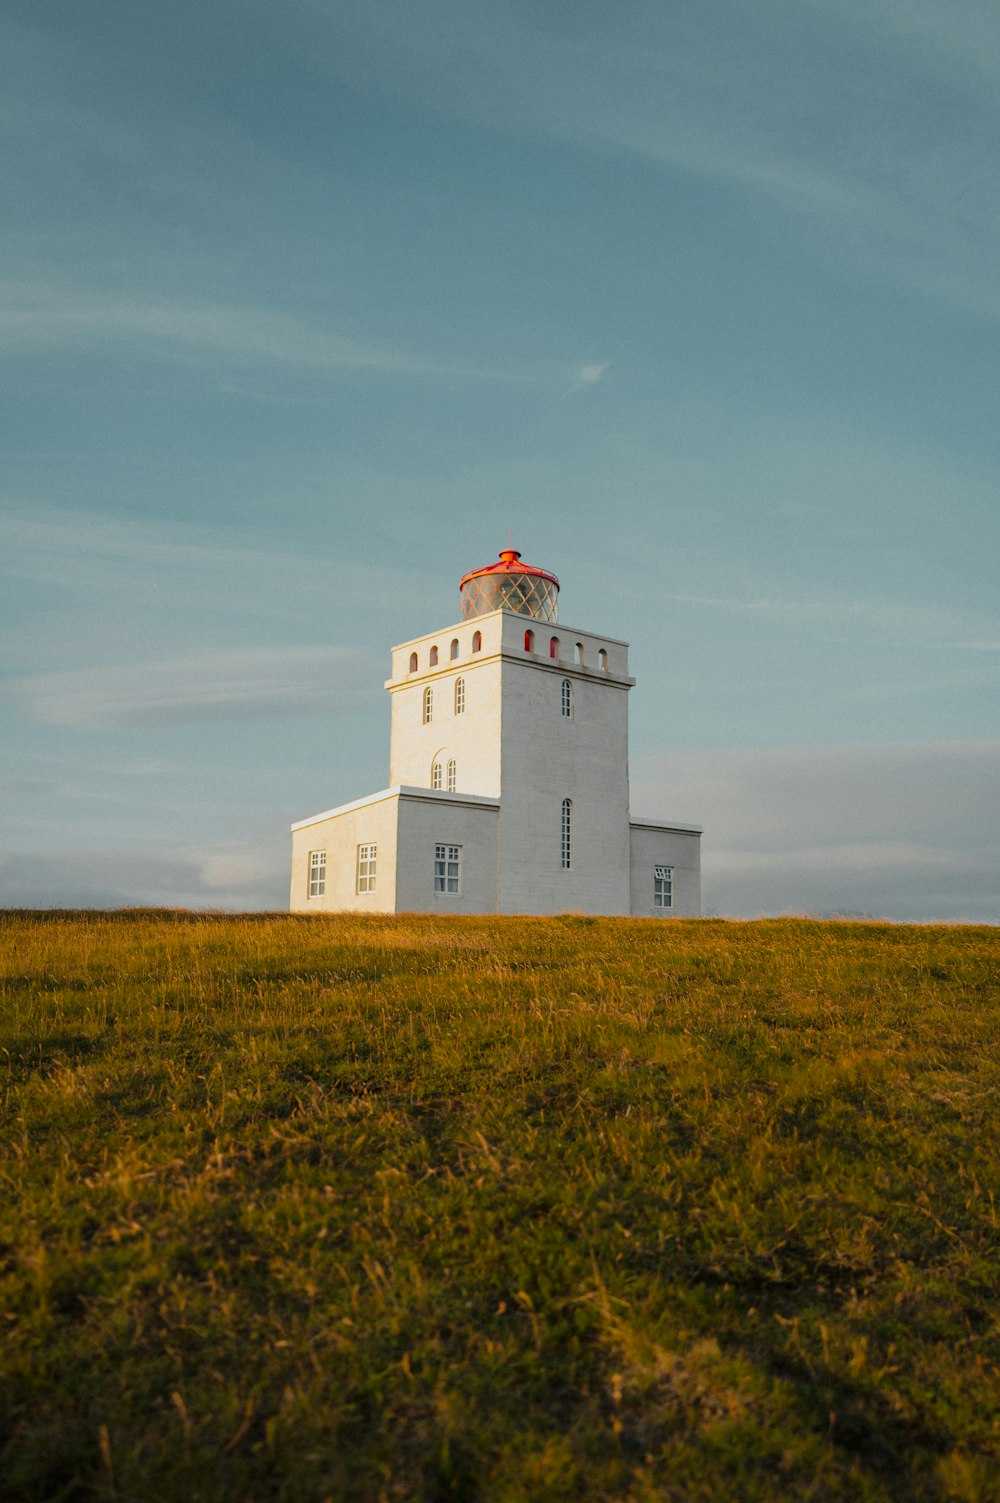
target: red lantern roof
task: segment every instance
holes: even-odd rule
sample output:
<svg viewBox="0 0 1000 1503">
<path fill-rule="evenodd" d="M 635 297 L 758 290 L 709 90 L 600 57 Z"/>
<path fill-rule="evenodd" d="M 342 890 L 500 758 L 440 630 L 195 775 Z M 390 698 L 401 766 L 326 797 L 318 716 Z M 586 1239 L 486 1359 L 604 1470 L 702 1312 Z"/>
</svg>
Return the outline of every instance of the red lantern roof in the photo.
<svg viewBox="0 0 1000 1503">
<path fill-rule="evenodd" d="M 466 573 L 459 584 L 462 591 L 469 580 L 485 575 L 511 573 L 523 574 L 544 579 L 552 583 L 558 591 L 560 587 L 557 577 L 549 572 L 520 562 L 521 556 L 520 552 L 511 548 L 501 551 L 497 562 Z"/>
<path fill-rule="evenodd" d="M 464 617 L 468 618 L 498 609 L 505 609 L 546 621 L 556 621 L 556 597 L 560 587 L 557 577 L 549 572 L 521 562 L 521 554 L 511 547 L 500 552 L 498 562 L 469 572 L 460 581 Z"/>
</svg>

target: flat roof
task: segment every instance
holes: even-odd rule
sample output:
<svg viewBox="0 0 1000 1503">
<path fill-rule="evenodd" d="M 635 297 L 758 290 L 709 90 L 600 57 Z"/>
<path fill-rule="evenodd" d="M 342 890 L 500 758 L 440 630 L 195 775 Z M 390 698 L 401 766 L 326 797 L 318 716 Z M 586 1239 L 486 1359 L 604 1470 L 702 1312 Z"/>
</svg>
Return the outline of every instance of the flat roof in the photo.
<svg viewBox="0 0 1000 1503">
<path fill-rule="evenodd" d="M 664 830 L 688 834 L 703 834 L 703 826 L 659 819 L 634 816 L 630 816 L 629 821 L 630 827 L 639 827 Z"/>
<path fill-rule="evenodd" d="M 420 799 L 442 803 L 450 803 L 467 806 L 499 809 L 501 800 L 481 796 L 434 790 L 406 785 L 396 785 L 295 822 L 290 827 L 292 831 L 380 802 L 395 798 Z"/>
</svg>

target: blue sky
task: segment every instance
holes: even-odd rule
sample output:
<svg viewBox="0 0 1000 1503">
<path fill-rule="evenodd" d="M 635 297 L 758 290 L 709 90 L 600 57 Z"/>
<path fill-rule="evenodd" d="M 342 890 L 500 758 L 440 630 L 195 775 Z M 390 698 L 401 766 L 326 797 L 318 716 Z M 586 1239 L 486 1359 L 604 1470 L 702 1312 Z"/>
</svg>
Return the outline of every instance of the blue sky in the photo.
<svg viewBox="0 0 1000 1503">
<path fill-rule="evenodd" d="M 710 912 L 866 912 L 904 919 L 1000 918 L 1000 623 L 998 619 L 1000 284 L 1000 12 L 969 0 L 808 0 L 510 3 L 122 0 L 7 0 L 0 23 L 4 99 L 0 263 L 0 643 L 0 902 L 9 905 L 161 903 L 242 908 L 285 905 L 289 821 L 380 787 L 387 777 L 387 647 L 455 619 L 458 578 L 507 542 L 561 576 L 563 620 L 632 641 L 632 807 L 704 824 L 705 903 Z"/>
</svg>

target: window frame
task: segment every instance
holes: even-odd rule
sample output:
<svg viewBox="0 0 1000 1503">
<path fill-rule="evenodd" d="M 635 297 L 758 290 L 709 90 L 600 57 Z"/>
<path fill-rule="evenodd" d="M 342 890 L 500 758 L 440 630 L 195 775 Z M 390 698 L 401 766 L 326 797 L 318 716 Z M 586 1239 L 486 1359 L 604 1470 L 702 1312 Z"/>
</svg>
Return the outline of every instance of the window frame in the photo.
<svg viewBox="0 0 1000 1503">
<path fill-rule="evenodd" d="M 311 899 L 325 896 L 326 870 L 326 849 L 311 850 L 308 854 L 307 875 L 307 897 Z"/>
<path fill-rule="evenodd" d="M 561 808 L 561 870 L 572 870 L 572 818 L 573 800 L 564 797 Z"/>
<path fill-rule="evenodd" d="M 442 791 L 443 787 L 443 772 L 442 763 L 439 758 L 435 758 L 432 763 L 431 776 L 431 780 L 430 784 L 432 791 Z"/>
<path fill-rule="evenodd" d="M 357 844 L 356 865 L 356 895 L 369 895 L 376 891 L 377 871 L 377 857 L 378 847 L 376 842 L 366 842 Z"/>
<path fill-rule="evenodd" d="M 462 845 L 436 841 L 434 859 L 434 896 L 459 896 L 462 891 Z"/>
<path fill-rule="evenodd" d="M 426 685 L 423 691 L 422 700 L 422 724 L 426 725 L 432 723 L 433 719 L 433 690 L 431 685 Z"/>
<path fill-rule="evenodd" d="M 455 758 L 449 758 L 446 765 L 445 791 L 452 793 L 457 792 L 457 766 Z"/>
<path fill-rule="evenodd" d="M 666 913 L 673 911 L 674 866 L 663 863 L 654 863 L 654 885 L 653 906 L 654 912 Z"/>
<path fill-rule="evenodd" d="M 566 718 L 574 718 L 574 699 L 572 681 L 564 677 L 561 684 L 561 717 Z"/>
<path fill-rule="evenodd" d="M 464 676 L 460 676 L 455 680 L 454 693 L 454 714 L 457 716 L 465 713 L 466 705 L 466 688 Z"/>
</svg>

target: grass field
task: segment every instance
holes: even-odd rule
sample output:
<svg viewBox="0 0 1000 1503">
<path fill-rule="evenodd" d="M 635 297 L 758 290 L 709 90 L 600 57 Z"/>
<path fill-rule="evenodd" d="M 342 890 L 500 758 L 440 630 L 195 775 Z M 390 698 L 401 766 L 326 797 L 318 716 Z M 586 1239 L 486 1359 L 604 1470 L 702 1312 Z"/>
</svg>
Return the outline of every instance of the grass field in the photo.
<svg viewBox="0 0 1000 1503">
<path fill-rule="evenodd" d="M 0 915 L 0 1037 L 4 1115 L 0 1144 L 0 1499 L 7 1500 L 533 1499 L 656 1500 L 995 1500 L 1000 1497 L 1000 929 L 860 923 L 232 916 L 129 912 Z"/>
</svg>

